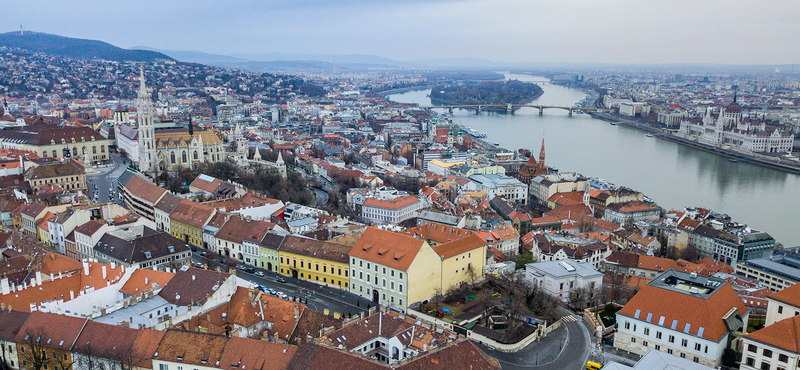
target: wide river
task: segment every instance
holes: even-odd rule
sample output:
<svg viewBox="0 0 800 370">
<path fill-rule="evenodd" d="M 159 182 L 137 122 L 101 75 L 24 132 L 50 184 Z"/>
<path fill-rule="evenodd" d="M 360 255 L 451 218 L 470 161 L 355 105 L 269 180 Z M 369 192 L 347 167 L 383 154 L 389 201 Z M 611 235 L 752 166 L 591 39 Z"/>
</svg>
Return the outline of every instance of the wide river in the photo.
<svg viewBox="0 0 800 370">
<path fill-rule="evenodd" d="M 592 177 L 599 177 L 613 183 L 641 191 L 666 209 L 682 210 L 686 207 L 697 206 L 728 214 L 736 221 L 767 232 L 787 247 L 800 246 L 800 176 L 742 162 L 732 163 L 723 157 L 653 137 L 646 137 L 644 132 L 621 126 L 615 126 L 584 114 L 576 114 L 571 117 L 564 110 L 548 109 L 540 117 L 537 109 L 521 108 L 512 115 L 483 112 L 479 115 L 467 110 L 454 110 L 452 118 L 455 123 L 463 124 L 488 135 L 486 139 L 510 150 L 526 147 L 538 156 L 542 139 L 546 141 L 546 164 L 562 172 L 573 171 Z M 544 95 L 534 100 L 534 104 L 572 106 L 584 98 L 585 94 L 577 89 L 543 83 Z M 429 89 L 412 91 L 388 96 L 393 102 L 417 103 L 423 106 L 430 106 Z M 508 74 L 507 79 L 544 82 L 548 80 L 540 77 Z"/>
</svg>

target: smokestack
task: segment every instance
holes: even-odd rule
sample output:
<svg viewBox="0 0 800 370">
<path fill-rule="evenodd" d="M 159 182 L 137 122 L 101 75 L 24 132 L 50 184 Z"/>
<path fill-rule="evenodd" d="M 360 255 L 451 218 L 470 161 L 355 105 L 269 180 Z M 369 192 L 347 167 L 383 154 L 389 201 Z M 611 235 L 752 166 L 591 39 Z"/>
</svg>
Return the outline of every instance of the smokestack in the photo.
<svg viewBox="0 0 800 370">
<path fill-rule="evenodd" d="M 83 263 L 83 269 L 84 275 L 88 276 L 89 274 L 89 264 L 87 260 L 84 260 Z"/>
<path fill-rule="evenodd" d="M 294 314 L 295 318 L 298 318 L 299 316 L 299 305 L 294 305 Z"/>
<path fill-rule="evenodd" d="M 107 272 L 106 265 L 102 265 L 102 269 L 101 267 L 102 273 L 102 277 L 104 280 L 107 279 Z"/>
</svg>

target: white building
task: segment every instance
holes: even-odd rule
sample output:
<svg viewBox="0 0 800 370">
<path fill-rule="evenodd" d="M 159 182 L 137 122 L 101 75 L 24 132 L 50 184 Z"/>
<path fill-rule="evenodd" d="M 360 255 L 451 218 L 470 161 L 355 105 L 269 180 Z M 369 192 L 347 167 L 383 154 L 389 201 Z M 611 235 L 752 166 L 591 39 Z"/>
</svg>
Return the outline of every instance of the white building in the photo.
<svg viewBox="0 0 800 370">
<path fill-rule="evenodd" d="M 767 297 L 768 305 L 765 326 L 768 326 L 783 319 L 800 315 L 800 283 L 796 283 Z"/>
<path fill-rule="evenodd" d="M 740 369 L 747 370 L 767 369 L 774 370 L 796 370 L 800 368 L 800 350 L 797 345 L 800 341 L 800 314 L 782 319 L 742 338 L 742 356 Z"/>
<path fill-rule="evenodd" d="M 569 301 L 572 293 L 578 289 L 587 289 L 590 293 L 602 287 L 603 273 L 599 272 L 592 264 L 585 262 L 579 262 L 571 260 L 562 260 L 560 261 L 550 261 L 531 263 L 526 264 L 526 272 L 525 276 L 528 283 L 541 289 L 551 295 L 559 298 L 565 302 Z"/>
<path fill-rule="evenodd" d="M 776 127 L 767 126 L 764 121 L 742 120 L 742 107 L 736 103 L 736 97 L 734 101 L 718 114 L 716 118 L 712 114 L 712 108 L 708 108 L 705 115 L 700 123 L 693 123 L 689 121 L 682 121 L 678 133 L 678 135 L 712 146 L 729 146 L 744 151 L 758 153 L 790 153 L 793 145 L 794 139 L 791 132 L 782 132 Z"/>
<path fill-rule="evenodd" d="M 509 176 L 494 174 L 487 175 L 477 174 L 469 177 L 470 180 L 476 184 L 476 189 L 485 191 L 490 199 L 496 196 L 502 196 L 507 200 L 515 202 L 519 204 L 526 204 L 528 196 L 528 186 L 517 179 Z"/>
<path fill-rule="evenodd" d="M 621 102 L 619 105 L 619 114 L 627 116 L 636 116 L 645 117 L 649 115 L 650 111 L 650 105 L 646 103 L 638 102 Z"/>
<path fill-rule="evenodd" d="M 364 201 L 361 207 L 362 213 L 362 221 L 373 224 L 390 224 L 395 225 L 409 219 L 416 217 L 419 210 L 423 209 L 424 205 L 422 201 L 414 196 L 407 196 L 403 197 L 398 197 L 391 200 L 382 200 L 378 198 L 369 198 Z"/>
<path fill-rule="evenodd" d="M 688 359 L 706 366 L 715 367 L 720 365 L 723 352 L 728 346 L 735 333 L 746 329 L 749 313 L 746 307 L 727 281 L 711 277 L 706 277 L 674 270 L 668 270 L 652 280 L 639 291 L 616 315 L 618 329 L 614 339 L 614 348 L 642 355 L 653 349 Z"/>
</svg>

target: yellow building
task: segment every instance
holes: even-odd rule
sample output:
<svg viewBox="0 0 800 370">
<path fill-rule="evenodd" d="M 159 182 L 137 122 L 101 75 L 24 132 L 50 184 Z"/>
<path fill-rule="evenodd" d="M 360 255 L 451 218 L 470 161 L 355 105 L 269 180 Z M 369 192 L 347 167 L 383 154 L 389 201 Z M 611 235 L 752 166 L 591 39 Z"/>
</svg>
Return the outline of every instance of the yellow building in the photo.
<svg viewBox="0 0 800 370">
<path fill-rule="evenodd" d="M 182 200 L 181 202 L 170 215 L 170 231 L 173 236 L 195 247 L 203 247 L 203 231 L 202 229 L 217 212 L 214 208 L 191 201 L 187 200 Z"/>
<path fill-rule="evenodd" d="M 39 223 L 38 222 L 37 228 L 39 241 L 44 243 L 49 246 L 51 245 L 50 239 L 49 226 L 48 221 L 56 216 L 48 211 Z"/>
<path fill-rule="evenodd" d="M 410 236 L 370 227 L 369 226 L 350 251 L 351 286 L 350 291 L 374 302 L 404 312 L 410 304 L 429 299 L 440 292 L 442 282 L 441 269 L 441 260 L 432 247 L 424 240 Z"/>
<path fill-rule="evenodd" d="M 483 270 L 485 266 L 487 245 L 486 241 L 472 231 L 433 222 L 430 222 L 405 231 L 405 234 L 426 240 L 433 248 L 441 263 L 441 287 L 443 293 L 452 287 L 465 283 L 471 284 L 483 280 Z"/>
<path fill-rule="evenodd" d="M 350 247 L 338 244 L 292 235 L 288 235 L 284 239 L 278 250 L 280 262 L 280 273 L 289 276 L 310 281 L 319 284 L 333 286 L 345 289 L 349 289 L 349 259 L 348 254 Z"/>
</svg>

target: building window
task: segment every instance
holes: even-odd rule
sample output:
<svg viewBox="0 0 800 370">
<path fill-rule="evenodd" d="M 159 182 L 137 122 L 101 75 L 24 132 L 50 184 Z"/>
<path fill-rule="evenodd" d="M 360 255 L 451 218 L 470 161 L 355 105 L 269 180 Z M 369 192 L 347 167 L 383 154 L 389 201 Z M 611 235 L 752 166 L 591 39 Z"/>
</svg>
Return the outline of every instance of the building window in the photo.
<svg viewBox="0 0 800 370">
<path fill-rule="evenodd" d="M 656 337 L 657 339 L 661 339 L 662 337 L 662 333 L 659 331 L 656 332 Z"/>
<path fill-rule="evenodd" d="M 654 346 L 655 350 L 660 350 L 660 345 L 657 344 Z"/>
<path fill-rule="evenodd" d="M 700 351 L 701 349 L 701 345 L 700 343 L 696 343 L 695 345 L 695 349 L 696 351 Z"/>
<path fill-rule="evenodd" d="M 635 345 L 636 341 L 636 337 L 631 337 L 631 343 L 634 343 Z"/>
<path fill-rule="evenodd" d="M 642 344 L 644 347 L 648 347 L 648 343 L 647 341 L 643 341 Z"/>
<path fill-rule="evenodd" d="M 784 354 L 779 354 L 779 356 L 778 361 L 786 363 L 788 362 L 788 356 Z"/>
<path fill-rule="evenodd" d="M 783 306 L 780 306 L 779 304 L 778 309 L 778 313 L 781 314 L 783 313 Z"/>
<path fill-rule="evenodd" d="M 745 364 L 749 366 L 753 367 L 755 362 L 754 358 L 750 357 L 747 357 L 746 361 L 745 359 Z"/>
<path fill-rule="evenodd" d="M 686 356 L 686 354 L 685 353 L 681 353 L 680 356 L 681 358 L 685 358 Z"/>
<path fill-rule="evenodd" d="M 757 347 L 755 345 L 751 344 L 748 345 L 748 350 L 749 352 L 753 352 L 756 353 L 757 351 Z"/>
<path fill-rule="evenodd" d="M 674 343 L 675 337 L 672 335 L 670 335 L 668 339 L 669 344 L 670 343 Z"/>
<path fill-rule="evenodd" d="M 629 330 L 630 328 L 630 324 L 629 322 L 625 322 L 624 324 L 624 328 Z"/>
<path fill-rule="evenodd" d="M 764 357 L 771 358 L 772 356 L 772 351 L 765 348 L 765 350 L 764 348 L 762 354 Z"/>
<path fill-rule="evenodd" d="M 760 369 L 765 370 L 770 370 L 770 364 L 768 362 L 764 361 L 762 361 Z"/>
</svg>

